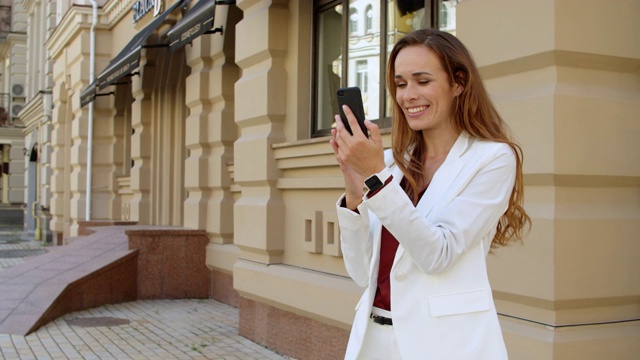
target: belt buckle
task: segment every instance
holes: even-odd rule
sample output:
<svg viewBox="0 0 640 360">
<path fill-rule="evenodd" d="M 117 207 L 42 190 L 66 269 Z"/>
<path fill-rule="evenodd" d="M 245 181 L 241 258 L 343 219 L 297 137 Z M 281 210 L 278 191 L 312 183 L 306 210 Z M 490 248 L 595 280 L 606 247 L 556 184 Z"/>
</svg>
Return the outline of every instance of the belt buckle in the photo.
<svg viewBox="0 0 640 360">
<path fill-rule="evenodd" d="M 391 318 L 387 318 L 382 316 L 371 313 L 370 316 L 371 319 L 376 323 L 382 325 L 387 325 L 392 326 L 393 324 L 392 320 Z"/>
</svg>

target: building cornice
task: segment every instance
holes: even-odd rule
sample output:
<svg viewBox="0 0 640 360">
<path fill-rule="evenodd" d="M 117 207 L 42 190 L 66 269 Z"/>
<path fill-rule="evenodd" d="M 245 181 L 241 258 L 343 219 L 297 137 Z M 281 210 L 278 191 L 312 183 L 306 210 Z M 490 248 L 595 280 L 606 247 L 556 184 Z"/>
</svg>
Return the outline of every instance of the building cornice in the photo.
<svg viewBox="0 0 640 360">
<path fill-rule="evenodd" d="M 62 20 L 56 27 L 50 38 L 46 41 L 45 46 L 50 52 L 52 58 L 57 58 L 60 54 L 80 32 L 91 28 L 92 18 L 92 7 L 74 5 L 69 10 L 62 19 Z M 105 26 L 100 23 L 100 20 L 97 27 L 104 28 Z"/>
<path fill-rule="evenodd" d="M 107 22 L 110 28 L 119 22 L 126 14 L 130 12 L 136 0 L 113 0 L 104 5 L 104 13 L 106 14 Z"/>
<path fill-rule="evenodd" d="M 38 0 L 23 0 L 21 3 L 26 13 L 29 14 L 33 12 L 33 10 L 35 7 Z"/>
<path fill-rule="evenodd" d="M 9 33 L 6 39 L 7 39 L 7 43 L 8 45 L 13 44 L 18 44 L 22 45 L 26 44 L 27 40 L 27 35 L 26 33 L 22 33 L 12 32 L 13 33 Z"/>
<path fill-rule="evenodd" d="M 93 10 L 91 6 L 83 5 L 73 5 L 66 13 L 45 44 L 46 47 L 50 50 L 52 58 L 58 57 L 61 51 L 65 49 L 71 40 L 73 39 L 82 31 L 90 30 L 92 24 Z M 98 9 L 98 20 L 97 29 L 110 30 L 126 16 L 132 9 L 135 0 L 117 0 L 106 3 L 103 7 Z"/>
<path fill-rule="evenodd" d="M 25 133 L 31 132 L 32 130 L 36 128 L 44 115 L 44 111 L 43 98 L 42 93 L 38 93 L 36 96 L 27 103 L 20 113 L 20 119 L 26 128 Z"/>
<path fill-rule="evenodd" d="M 75 5 L 71 6 L 43 46 L 49 50 L 51 58 L 55 59 L 61 56 L 61 52 L 68 48 L 75 39 L 84 32 L 91 30 L 93 15 L 93 7 L 85 5 Z M 97 29 L 111 31 L 127 14 L 131 13 L 134 4 L 136 0 L 113 0 L 107 2 L 103 7 L 98 9 L 98 20 Z M 167 7 L 166 3 L 170 0 L 165 0 L 165 10 Z M 181 0 L 173 0 L 172 4 Z M 27 1 L 39 1 L 37 0 L 24 0 Z M 135 30 L 135 25 L 131 25 Z"/>
<path fill-rule="evenodd" d="M 19 127 L 0 127 L 0 144 L 11 144 L 14 142 L 19 142 L 24 140 L 23 128 Z"/>
<path fill-rule="evenodd" d="M 0 47 L 0 58 L 5 59 L 9 57 L 12 50 L 14 44 L 23 45 L 27 44 L 27 35 L 20 33 L 10 33 L 7 37 L 5 42 Z"/>
</svg>

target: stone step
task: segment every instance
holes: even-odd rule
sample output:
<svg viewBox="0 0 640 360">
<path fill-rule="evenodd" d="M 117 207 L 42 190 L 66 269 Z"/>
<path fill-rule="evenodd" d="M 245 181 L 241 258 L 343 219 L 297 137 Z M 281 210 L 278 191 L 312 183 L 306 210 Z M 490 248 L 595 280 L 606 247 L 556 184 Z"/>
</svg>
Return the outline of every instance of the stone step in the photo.
<svg viewBox="0 0 640 360">
<path fill-rule="evenodd" d="M 18 226 L 22 227 L 24 220 L 24 214 L 23 210 L 19 207 L 15 206 L 9 206 L 5 205 L 0 207 L 0 227 L 8 225 L 11 226 Z"/>
<path fill-rule="evenodd" d="M 82 231 L 89 235 L 77 237 L 65 246 L 48 247 L 45 254 L 24 258 L 24 263 L 0 272 L 0 333 L 25 336 L 51 321 L 67 313 L 116 303 L 145 299 L 208 298 L 211 282 L 210 271 L 206 265 L 206 247 L 209 241 L 205 230 L 143 226 L 107 226 L 88 227 Z"/>
</svg>

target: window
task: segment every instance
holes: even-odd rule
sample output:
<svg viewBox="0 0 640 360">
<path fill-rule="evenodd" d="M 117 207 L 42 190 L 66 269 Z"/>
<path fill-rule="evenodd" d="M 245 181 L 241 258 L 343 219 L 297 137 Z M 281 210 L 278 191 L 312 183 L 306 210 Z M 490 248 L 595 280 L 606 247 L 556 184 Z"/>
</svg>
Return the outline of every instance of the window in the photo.
<svg viewBox="0 0 640 360">
<path fill-rule="evenodd" d="M 358 30 L 358 13 L 356 9 L 352 8 L 350 8 L 349 23 L 350 33 L 353 34 L 357 34 Z"/>
<path fill-rule="evenodd" d="M 368 92 L 368 73 L 369 73 L 367 60 L 358 60 L 356 63 L 356 67 L 357 75 L 356 84 L 361 90 L 363 96 L 366 96 Z"/>
<path fill-rule="evenodd" d="M 439 6 L 439 30 L 449 32 L 455 35 L 456 15 L 455 8 L 459 0 L 447 0 L 443 1 L 441 0 Z"/>
<path fill-rule="evenodd" d="M 338 113 L 338 109 L 335 94 L 339 87 L 359 86 L 362 91 L 365 110 L 368 119 L 378 122 L 381 127 L 390 126 L 391 101 L 388 97 L 385 80 L 386 60 L 396 40 L 413 30 L 437 25 L 439 29 L 455 33 L 455 6 L 459 0 L 314 0 L 314 61 L 312 127 L 311 136 L 327 136 L 334 123 L 334 115 Z M 365 25 L 359 30 L 360 22 Z"/>
<path fill-rule="evenodd" d="M 373 28 L 373 20 L 374 14 L 373 10 L 372 5 L 367 5 L 365 12 L 365 33 L 369 33 L 372 32 Z"/>
</svg>

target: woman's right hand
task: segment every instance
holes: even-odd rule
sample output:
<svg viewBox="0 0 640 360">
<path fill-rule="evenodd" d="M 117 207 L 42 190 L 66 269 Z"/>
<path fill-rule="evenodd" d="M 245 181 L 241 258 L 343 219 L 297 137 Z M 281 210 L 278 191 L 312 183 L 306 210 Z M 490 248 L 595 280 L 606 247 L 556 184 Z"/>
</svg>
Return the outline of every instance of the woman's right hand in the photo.
<svg viewBox="0 0 640 360">
<path fill-rule="evenodd" d="M 353 135 L 349 133 L 343 124 L 339 115 L 335 115 L 336 121 L 336 128 L 331 131 L 332 136 L 331 143 L 332 147 L 345 178 L 345 188 L 347 204 L 348 208 L 354 210 L 362 201 L 364 181 L 367 177 L 380 171 L 385 167 L 381 136 L 378 126 L 369 121 L 365 121 L 365 125 L 372 135 L 369 137 L 361 131 L 357 123 L 355 116 L 349 108 L 345 104 L 343 110 L 349 121 L 351 128 L 355 129 Z"/>
<path fill-rule="evenodd" d="M 340 157 L 338 156 L 339 148 L 338 144 L 336 140 L 337 132 L 336 128 L 331 130 L 332 136 L 330 143 L 331 145 L 345 180 L 345 193 L 347 208 L 355 210 L 362 201 L 363 191 L 363 185 L 365 178 L 357 173 L 350 167 L 340 160 Z"/>
</svg>

